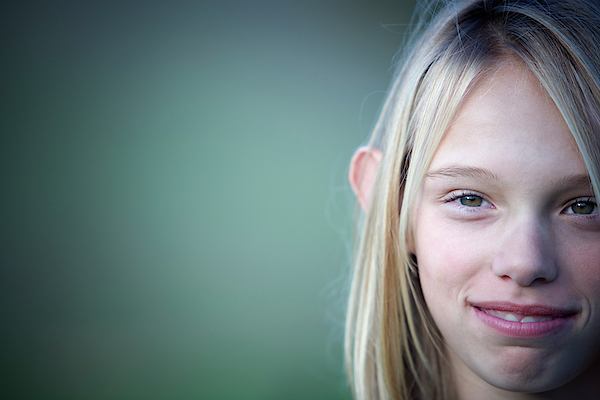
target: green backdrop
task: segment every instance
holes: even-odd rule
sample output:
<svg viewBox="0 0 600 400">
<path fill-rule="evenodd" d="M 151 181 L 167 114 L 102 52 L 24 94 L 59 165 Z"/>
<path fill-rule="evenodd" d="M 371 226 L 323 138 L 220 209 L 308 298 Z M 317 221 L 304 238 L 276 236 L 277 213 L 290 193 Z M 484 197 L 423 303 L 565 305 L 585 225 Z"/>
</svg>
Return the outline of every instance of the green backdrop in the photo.
<svg viewBox="0 0 600 400">
<path fill-rule="evenodd" d="M 0 6 L 0 188 L 0 321 L 0 398 L 15 399 L 350 399 L 341 357 L 345 289 L 348 279 L 348 255 L 354 206 L 345 178 L 350 155 L 367 137 L 392 75 L 392 58 L 400 46 L 413 1 L 238 1 L 125 1 L 3 2 Z"/>
</svg>

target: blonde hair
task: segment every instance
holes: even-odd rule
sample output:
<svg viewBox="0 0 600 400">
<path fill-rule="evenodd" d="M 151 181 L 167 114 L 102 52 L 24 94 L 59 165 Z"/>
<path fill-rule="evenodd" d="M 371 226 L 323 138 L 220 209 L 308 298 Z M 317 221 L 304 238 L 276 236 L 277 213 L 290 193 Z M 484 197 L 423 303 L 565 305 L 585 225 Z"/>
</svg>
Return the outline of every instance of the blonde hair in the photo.
<svg viewBox="0 0 600 400">
<path fill-rule="evenodd" d="M 597 135 L 600 129 L 600 7 L 593 1 L 559 0 L 459 0 L 439 5 L 431 4 L 427 11 L 441 10 L 412 46 L 395 76 L 370 142 L 370 146 L 381 149 L 383 155 L 373 188 L 370 209 L 358 229 L 361 239 L 355 255 L 351 293 L 348 306 L 345 347 L 347 371 L 355 398 L 360 400 L 393 399 L 450 399 L 455 397 L 452 372 L 444 355 L 444 343 L 429 314 L 421 292 L 415 258 L 409 253 L 408 244 L 412 242 L 410 225 L 413 204 L 424 175 L 442 137 L 452 121 L 462 101 L 476 82 L 487 73 L 497 69 L 504 63 L 519 63 L 532 72 L 556 104 L 571 131 L 588 169 L 596 197 L 600 199 L 600 142 Z"/>
</svg>

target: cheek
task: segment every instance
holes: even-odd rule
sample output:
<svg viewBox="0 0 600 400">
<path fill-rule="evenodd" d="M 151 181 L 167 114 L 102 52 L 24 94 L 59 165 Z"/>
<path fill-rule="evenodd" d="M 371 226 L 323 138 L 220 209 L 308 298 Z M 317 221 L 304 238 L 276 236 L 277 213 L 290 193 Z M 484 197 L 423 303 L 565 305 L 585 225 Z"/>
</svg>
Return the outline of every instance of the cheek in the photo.
<svg viewBox="0 0 600 400">
<path fill-rule="evenodd" d="M 487 247 L 489 241 L 483 240 L 481 236 L 477 238 L 470 232 L 466 233 L 443 224 L 429 224 L 436 228 L 420 229 L 416 238 L 416 255 L 423 291 L 452 292 L 460 291 L 470 284 L 473 277 L 483 271 L 489 263 L 491 253 Z"/>
<path fill-rule="evenodd" d="M 417 262 L 421 287 L 425 301 L 434 321 L 442 336 L 449 343 L 454 343 L 464 336 L 463 326 L 459 321 L 463 321 L 467 294 L 476 286 L 477 277 L 482 267 L 484 257 L 480 249 L 476 248 L 461 236 L 437 227 L 426 231 L 422 231 L 418 239 L 416 248 Z"/>
<path fill-rule="evenodd" d="M 600 310 L 600 236 L 597 241 L 591 241 L 586 245 L 577 245 L 577 243 L 570 243 L 563 252 L 564 256 L 562 260 L 563 272 L 568 277 L 570 282 L 574 282 L 580 292 L 581 291 L 596 310 Z"/>
</svg>

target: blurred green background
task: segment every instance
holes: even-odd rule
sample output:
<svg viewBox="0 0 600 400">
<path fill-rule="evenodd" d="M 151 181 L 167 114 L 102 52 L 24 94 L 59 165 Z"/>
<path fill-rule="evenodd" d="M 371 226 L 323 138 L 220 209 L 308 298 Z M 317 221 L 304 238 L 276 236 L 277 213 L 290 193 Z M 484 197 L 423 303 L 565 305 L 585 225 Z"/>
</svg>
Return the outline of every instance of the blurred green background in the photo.
<svg viewBox="0 0 600 400">
<path fill-rule="evenodd" d="M 350 399 L 342 362 L 343 315 L 354 204 L 345 178 L 351 153 L 368 136 L 392 74 L 392 59 L 402 42 L 404 30 L 412 12 L 414 1 L 102 1 L 2 2 L 0 6 L 0 184 L 0 305 L 0 398 L 11 399 Z"/>
</svg>

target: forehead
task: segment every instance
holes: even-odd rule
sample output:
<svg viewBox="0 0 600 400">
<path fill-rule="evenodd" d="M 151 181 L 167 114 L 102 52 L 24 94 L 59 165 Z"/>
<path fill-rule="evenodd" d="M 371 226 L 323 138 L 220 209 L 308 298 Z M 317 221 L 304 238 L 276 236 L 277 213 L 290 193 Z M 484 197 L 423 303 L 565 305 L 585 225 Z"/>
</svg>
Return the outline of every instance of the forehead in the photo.
<svg viewBox="0 0 600 400">
<path fill-rule="evenodd" d="M 491 169 L 493 173 L 502 175 L 512 180 L 523 179 L 533 173 L 539 176 L 561 175 L 562 171 L 584 175 L 587 171 L 569 128 L 552 99 L 533 74 L 520 66 L 508 65 L 487 74 L 474 86 L 461 105 L 455 119 L 444 135 L 431 163 L 429 170 L 458 164 L 480 168 Z"/>
</svg>

